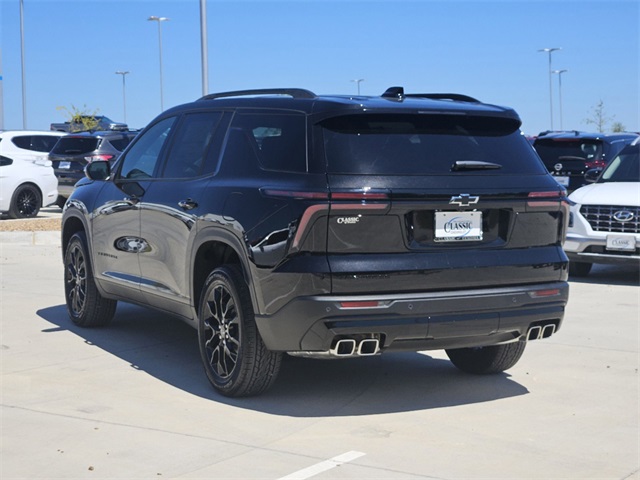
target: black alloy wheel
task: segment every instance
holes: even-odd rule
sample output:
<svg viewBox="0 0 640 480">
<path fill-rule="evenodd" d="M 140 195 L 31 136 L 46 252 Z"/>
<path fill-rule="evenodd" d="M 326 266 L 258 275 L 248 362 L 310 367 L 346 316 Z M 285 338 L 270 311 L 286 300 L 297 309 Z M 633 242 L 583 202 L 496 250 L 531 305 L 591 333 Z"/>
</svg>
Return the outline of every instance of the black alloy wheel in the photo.
<svg viewBox="0 0 640 480">
<path fill-rule="evenodd" d="M 42 203 L 40 192 L 34 185 L 27 184 L 18 187 L 14 193 L 10 208 L 9 215 L 10 217 L 15 219 L 22 218 L 32 218 L 38 215 Z"/>
<path fill-rule="evenodd" d="M 198 333 L 201 357 L 209 382 L 223 395 L 232 397 L 256 395 L 267 390 L 275 380 L 280 366 L 281 353 L 269 351 L 264 344 L 257 329 L 247 286 L 239 270 L 233 265 L 219 267 L 210 274 L 205 283 L 199 309 L 199 324 Z"/>
</svg>

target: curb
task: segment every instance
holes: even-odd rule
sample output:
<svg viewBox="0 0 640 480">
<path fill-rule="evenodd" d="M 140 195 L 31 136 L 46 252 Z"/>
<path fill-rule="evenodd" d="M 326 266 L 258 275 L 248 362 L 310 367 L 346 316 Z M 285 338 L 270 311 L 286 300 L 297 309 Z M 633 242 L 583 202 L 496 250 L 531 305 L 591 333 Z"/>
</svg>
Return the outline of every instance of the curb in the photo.
<svg viewBox="0 0 640 480">
<path fill-rule="evenodd" d="M 19 245 L 46 245 L 61 246 L 61 236 L 60 231 L 20 231 L 18 232 L 0 232 L 0 245 L 8 244 Z"/>
</svg>

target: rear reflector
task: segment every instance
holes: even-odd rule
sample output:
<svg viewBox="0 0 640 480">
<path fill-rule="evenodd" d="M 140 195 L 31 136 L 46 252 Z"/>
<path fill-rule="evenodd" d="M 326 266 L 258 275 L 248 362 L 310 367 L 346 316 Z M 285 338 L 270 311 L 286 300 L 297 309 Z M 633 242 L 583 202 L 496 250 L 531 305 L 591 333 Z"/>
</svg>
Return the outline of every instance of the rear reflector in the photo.
<svg viewBox="0 0 640 480">
<path fill-rule="evenodd" d="M 535 298 L 547 297 L 556 296 L 560 295 L 560 290 L 558 289 L 549 289 L 547 290 L 541 290 L 533 291 L 529 292 L 530 297 Z"/>
<path fill-rule="evenodd" d="M 343 308 L 373 308 L 377 307 L 381 305 L 379 301 L 349 301 L 345 302 L 340 302 L 340 306 Z"/>
</svg>

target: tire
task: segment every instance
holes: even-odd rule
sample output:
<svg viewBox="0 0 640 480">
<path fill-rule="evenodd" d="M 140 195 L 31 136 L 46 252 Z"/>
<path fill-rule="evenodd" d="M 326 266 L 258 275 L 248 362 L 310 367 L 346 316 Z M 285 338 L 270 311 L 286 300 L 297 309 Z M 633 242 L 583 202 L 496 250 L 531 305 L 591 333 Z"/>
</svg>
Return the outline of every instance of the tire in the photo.
<svg viewBox="0 0 640 480">
<path fill-rule="evenodd" d="M 64 206 L 67 200 L 67 198 L 59 195 L 56 200 L 55 204 L 62 209 Z"/>
<path fill-rule="evenodd" d="M 247 286 L 238 268 L 230 264 L 214 270 L 205 281 L 198 311 L 198 336 L 201 358 L 208 379 L 215 389 L 225 396 L 232 397 L 251 396 L 263 393 L 275 382 L 281 363 L 282 353 L 268 350 L 259 335 Z"/>
<path fill-rule="evenodd" d="M 31 218 L 36 217 L 39 212 L 42 205 L 42 200 L 41 195 L 37 187 L 31 184 L 24 184 L 17 188 L 14 193 L 10 204 L 9 217 L 14 219 L 25 218 Z"/>
<path fill-rule="evenodd" d="M 524 340 L 511 343 L 491 346 L 471 348 L 454 349 L 446 350 L 447 355 L 453 364 L 459 369 L 465 372 L 475 374 L 491 374 L 500 373 L 514 366 L 521 357 L 527 344 Z"/>
<path fill-rule="evenodd" d="M 586 277 L 589 273 L 592 267 L 592 263 L 580 262 L 569 262 L 569 275 L 579 277 Z"/>
<path fill-rule="evenodd" d="M 102 297 L 95 284 L 91 263 L 88 253 L 86 237 L 84 232 L 78 232 L 69 240 L 64 257 L 64 282 L 67 311 L 72 321 L 77 325 L 83 327 L 97 327 L 109 325 L 115 313 L 117 301 Z"/>
</svg>

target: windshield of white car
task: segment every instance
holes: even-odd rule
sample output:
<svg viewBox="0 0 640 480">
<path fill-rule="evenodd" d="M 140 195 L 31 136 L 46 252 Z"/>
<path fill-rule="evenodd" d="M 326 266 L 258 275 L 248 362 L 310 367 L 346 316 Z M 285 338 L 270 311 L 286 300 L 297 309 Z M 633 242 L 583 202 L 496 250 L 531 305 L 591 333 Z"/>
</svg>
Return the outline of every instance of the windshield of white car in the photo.
<svg viewBox="0 0 640 480">
<path fill-rule="evenodd" d="M 640 182 L 640 145 L 627 146 L 618 156 L 613 159 L 604 171 L 599 182 Z"/>
</svg>

